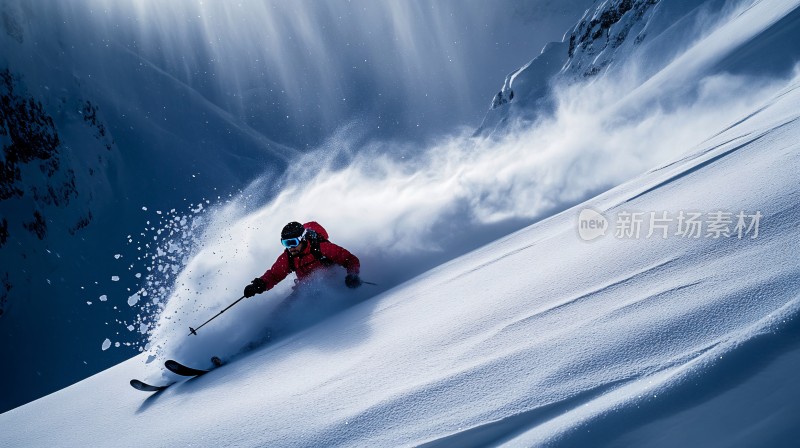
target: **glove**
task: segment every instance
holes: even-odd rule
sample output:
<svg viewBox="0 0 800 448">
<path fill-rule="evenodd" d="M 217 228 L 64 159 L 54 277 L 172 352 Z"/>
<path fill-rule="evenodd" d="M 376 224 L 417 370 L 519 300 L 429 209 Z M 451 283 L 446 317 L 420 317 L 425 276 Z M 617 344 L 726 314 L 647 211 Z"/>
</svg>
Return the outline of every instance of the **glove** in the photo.
<svg viewBox="0 0 800 448">
<path fill-rule="evenodd" d="M 255 278 L 251 283 L 245 287 L 243 295 L 248 298 L 266 291 L 266 284 L 264 280 L 260 278 Z"/>
<path fill-rule="evenodd" d="M 356 288 L 360 286 L 361 286 L 362 282 L 360 278 L 357 274 L 348 274 L 345 279 L 345 283 L 348 288 Z"/>
</svg>

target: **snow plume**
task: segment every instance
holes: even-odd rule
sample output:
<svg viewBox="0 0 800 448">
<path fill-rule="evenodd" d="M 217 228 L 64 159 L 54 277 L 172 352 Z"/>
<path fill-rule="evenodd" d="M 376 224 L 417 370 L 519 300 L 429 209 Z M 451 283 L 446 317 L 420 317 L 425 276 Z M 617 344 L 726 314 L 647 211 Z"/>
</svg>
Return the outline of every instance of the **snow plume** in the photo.
<svg viewBox="0 0 800 448">
<path fill-rule="evenodd" d="M 717 75 L 703 78 L 689 94 L 668 103 L 641 104 L 639 115 L 624 116 L 616 111 L 632 90 L 624 78 L 604 79 L 559 90 L 554 113 L 533 123 L 516 123 L 504 136 L 472 137 L 467 132 L 445 138 L 422 149 L 399 142 L 374 141 L 360 138 L 358 123 L 343 128 L 314 153 L 293 163 L 287 173 L 276 183 L 265 178 L 255 182 L 237 198 L 211 210 L 195 253 L 174 280 L 176 286 L 151 335 L 152 354 L 158 357 L 175 356 L 188 361 L 204 362 L 212 355 L 229 356 L 276 336 L 296 331 L 345 306 L 360 301 L 524 225 L 553 214 L 681 155 L 744 117 L 786 82 L 777 80 L 769 82 L 739 76 Z M 377 287 L 366 285 L 354 292 L 343 287 L 341 271 L 311 300 L 295 301 L 295 315 L 308 318 L 300 324 L 287 324 L 285 297 L 290 293 L 293 275 L 273 290 L 240 303 L 199 331 L 197 336 L 188 336 L 190 325 L 195 328 L 239 298 L 245 285 L 268 268 L 282 251 L 279 241 L 281 227 L 292 220 L 317 220 L 329 230 L 331 240 L 351 250 L 363 261 L 362 276 L 381 285 Z M 322 302 L 331 307 L 311 316 Z"/>
<path fill-rule="evenodd" d="M 785 81 L 767 82 L 740 76 L 718 75 L 705 78 L 695 87 L 692 97 L 661 104 L 642 105 L 638 115 L 625 117 L 617 108 L 630 88 L 626 82 L 603 80 L 558 91 L 556 112 L 533 123 L 518 122 L 503 136 L 471 137 L 467 133 L 443 139 L 421 150 L 396 142 L 359 141 L 358 133 L 349 128 L 330 140 L 320 151 L 291 167 L 284 180 L 286 185 L 275 199 L 254 214 L 269 238 L 267 246 L 275 246 L 280 226 L 290 219 L 315 219 L 330 227 L 332 238 L 359 249 L 362 253 L 401 258 L 443 252 L 449 257 L 476 245 L 467 242 L 481 236 L 488 227 L 509 221 L 532 222 L 573 205 L 680 155 L 743 117 L 760 98 L 769 98 Z"/>
</svg>

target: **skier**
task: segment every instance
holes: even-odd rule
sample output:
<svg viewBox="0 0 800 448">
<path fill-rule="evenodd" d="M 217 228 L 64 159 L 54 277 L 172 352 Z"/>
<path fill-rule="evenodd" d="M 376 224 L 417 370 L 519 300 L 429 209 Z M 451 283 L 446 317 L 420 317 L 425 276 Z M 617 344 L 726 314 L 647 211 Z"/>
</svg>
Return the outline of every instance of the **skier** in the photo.
<svg viewBox="0 0 800 448">
<path fill-rule="evenodd" d="M 362 282 L 359 276 L 360 263 L 357 257 L 345 249 L 327 240 L 328 235 L 324 228 L 316 222 L 310 222 L 303 224 L 293 221 L 285 225 L 281 233 L 281 242 L 285 249 L 272 266 L 261 276 L 256 278 L 244 288 L 244 297 L 250 297 L 272 289 L 292 272 L 296 272 L 297 278 L 296 282 L 300 283 L 311 274 L 336 264 L 345 268 L 347 272 L 345 283 L 348 288 L 356 288 L 361 286 Z"/>
</svg>

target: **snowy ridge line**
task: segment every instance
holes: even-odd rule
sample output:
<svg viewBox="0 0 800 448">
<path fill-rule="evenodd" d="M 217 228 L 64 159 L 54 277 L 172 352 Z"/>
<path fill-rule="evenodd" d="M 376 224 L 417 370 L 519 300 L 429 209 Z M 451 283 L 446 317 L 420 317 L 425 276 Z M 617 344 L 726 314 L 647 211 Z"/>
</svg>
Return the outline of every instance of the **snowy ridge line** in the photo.
<svg viewBox="0 0 800 448">
<path fill-rule="evenodd" d="M 606 284 L 558 303 L 551 305 L 544 309 L 537 310 L 525 319 L 535 317 L 549 312 L 556 311 L 571 305 L 576 305 L 584 299 L 590 298 L 598 293 L 611 292 L 618 287 L 625 286 L 640 279 L 647 280 L 648 275 L 663 267 L 667 267 L 676 261 L 679 257 L 675 257 L 655 264 L 624 276 L 624 277 L 613 280 Z M 681 286 L 684 287 L 689 286 L 699 283 L 694 281 L 692 284 Z"/>
<path fill-rule="evenodd" d="M 668 299 L 677 293 L 682 293 L 684 289 L 691 289 L 697 286 L 705 284 L 701 279 L 690 283 L 674 286 L 670 286 L 663 290 L 658 292 L 650 292 L 640 297 L 634 297 L 626 301 L 620 303 L 616 303 L 611 308 L 605 309 L 598 315 L 581 325 L 594 322 L 599 324 L 609 317 L 619 314 L 624 314 L 632 309 L 649 301 L 656 301 L 660 299 Z M 539 315 L 543 316 L 552 311 L 561 311 L 560 306 L 553 309 L 549 309 Z M 587 295 L 586 299 L 595 298 Z M 570 306 L 568 304 L 563 307 Z"/>
<path fill-rule="evenodd" d="M 748 143 L 758 139 L 774 130 L 791 124 L 800 118 L 800 114 L 796 114 L 785 118 L 783 123 L 771 128 L 761 130 L 754 137 L 750 137 L 758 131 L 752 130 L 737 136 L 732 137 L 724 141 L 702 150 L 690 153 L 683 157 L 659 167 L 649 170 L 648 174 L 664 170 L 667 168 L 679 166 L 697 159 L 705 155 L 719 150 L 735 142 L 744 140 Z M 771 106 L 800 87 L 800 83 L 792 82 L 789 86 L 766 102 L 755 111 L 751 113 L 704 140 L 701 144 L 710 144 L 716 139 L 731 131 L 753 119 L 764 112 L 770 109 Z"/>
<path fill-rule="evenodd" d="M 547 307 L 543 309 L 539 309 L 528 315 L 503 324 L 496 328 L 487 330 L 485 340 L 497 336 L 504 332 L 512 332 L 518 327 L 524 328 L 527 324 L 534 323 L 538 319 L 555 317 L 569 313 L 571 307 L 580 307 L 582 301 L 596 300 L 596 294 L 604 293 L 613 294 L 616 288 L 633 287 L 631 280 L 640 281 L 636 277 L 642 273 L 639 273 L 609 285 Z M 666 286 L 663 290 L 656 292 L 649 292 L 642 296 L 633 298 L 627 301 L 616 303 L 610 308 L 599 310 L 592 320 L 580 322 L 574 322 L 546 335 L 539 336 L 544 340 L 551 339 L 573 330 L 580 325 L 585 325 L 593 320 L 599 321 L 605 317 L 619 312 L 642 303 L 648 300 L 668 297 L 672 294 L 680 292 L 685 289 L 703 285 L 703 280 L 696 280 L 685 284 Z"/>
<path fill-rule="evenodd" d="M 501 256 L 485 261 L 471 269 L 449 279 L 442 283 L 443 284 L 456 281 L 462 277 L 469 275 L 496 263 L 508 257 L 517 255 L 536 246 L 540 241 L 547 237 L 543 237 L 536 240 L 535 242 L 517 247 L 505 253 Z M 608 286 L 610 287 L 623 282 L 651 270 L 659 268 L 664 265 L 674 262 L 677 258 L 672 258 L 656 264 L 650 267 L 644 268 L 639 272 L 635 273 L 630 276 L 611 283 Z M 600 290 L 594 290 L 596 291 L 586 293 L 585 295 L 589 295 Z M 506 237 L 502 240 L 506 240 L 511 237 Z M 537 223 L 539 226 L 541 223 Z"/>
<path fill-rule="evenodd" d="M 664 180 L 659 182 L 652 186 L 647 188 L 631 197 L 627 199 L 619 205 L 623 205 L 633 201 L 652 191 L 659 189 L 677 180 L 690 175 L 715 162 L 743 148 L 747 147 L 752 143 L 756 142 L 767 134 L 766 131 L 747 141 L 732 148 L 717 151 L 717 154 L 710 154 L 706 152 L 698 156 L 687 161 L 686 164 L 690 164 L 690 166 L 681 168 L 675 173 L 670 175 Z M 707 159 L 702 157 L 708 155 Z"/>
<path fill-rule="evenodd" d="M 763 130 L 752 136 L 753 132 L 749 132 L 744 135 L 730 139 L 713 147 L 687 156 L 650 172 L 663 171 L 668 168 L 673 168 L 672 172 L 665 175 L 665 179 L 651 186 L 624 201 L 620 205 L 630 202 L 648 193 L 693 173 L 737 151 L 757 142 L 768 135 L 774 138 L 774 133 L 779 132 L 800 120 L 800 113 L 792 117 L 785 118 L 773 127 Z M 733 125 L 718 133 L 709 139 L 709 141 L 744 123 L 761 112 L 770 108 L 772 103 L 763 106 L 757 111 Z M 776 100 L 796 89 L 799 85 L 795 85 L 792 89 L 774 98 Z M 733 148 L 723 149 L 733 142 L 737 142 Z M 742 143 L 737 143 L 742 139 L 746 140 Z"/>
<path fill-rule="evenodd" d="M 735 142 L 746 139 L 751 136 L 754 132 L 747 132 L 745 134 L 731 138 L 720 143 L 703 150 L 691 153 L 681 158 L 649 170 L 646 174 L 648 175 L 671 168 L 677 167 L 696 159 L 708 153 L 719 150 L 721 148 L 726 147 L 732 143 Z M 718 136 L 722 135 L 724 131 L 722 131 L 711 137 L 703 143 L 709 142 Z"/>
</svg>

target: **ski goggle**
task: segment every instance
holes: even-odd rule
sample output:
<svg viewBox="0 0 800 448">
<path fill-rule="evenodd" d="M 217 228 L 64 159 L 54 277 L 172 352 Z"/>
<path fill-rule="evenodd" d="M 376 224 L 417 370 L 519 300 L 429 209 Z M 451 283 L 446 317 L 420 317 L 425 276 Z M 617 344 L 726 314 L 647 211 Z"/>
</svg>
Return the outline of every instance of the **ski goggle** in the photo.
<svg viewBox="0 0 800 448">
<path fill-rule="evenodd" d="M 287 248 L 293 248 L 299 246 L 302 240 L 300 236 L 296 238 L 292 238 L 284 239 L 281 240 L 282 245 Z"/>
</svg>

